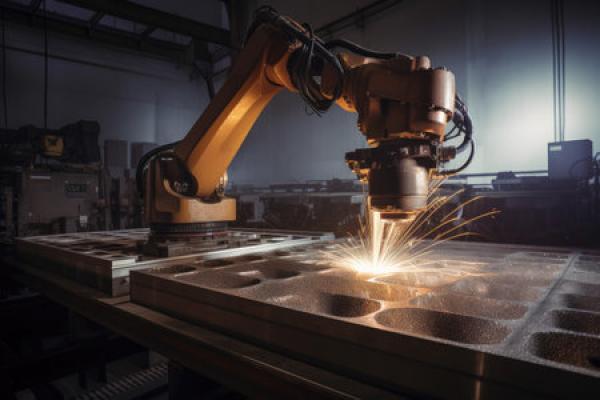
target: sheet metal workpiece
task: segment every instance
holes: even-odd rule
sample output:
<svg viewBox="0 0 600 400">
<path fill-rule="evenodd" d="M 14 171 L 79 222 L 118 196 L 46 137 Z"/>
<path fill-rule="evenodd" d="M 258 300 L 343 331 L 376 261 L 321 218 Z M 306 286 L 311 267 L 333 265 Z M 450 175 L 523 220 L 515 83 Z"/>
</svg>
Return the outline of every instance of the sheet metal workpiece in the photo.
<svg viewBox="0 0 600 400">
<path fill-rule="evenodd" d="M 294 232 L 275 230 L 230 229 L 227 233 L 227 244 L 213 249 L 206 249 L 199 246 L 196 252 L 180 256 L 170 257 L 156 257 L 142 254 L 141 246 L 147 239 L 150 232 L 146 229 L 109 231 L 26 237 L 17 239 L 17 253 L 19 258 L 31 265 L 50 270 L 93 288 L 99 289 L 112 296 L 125 295 L 129 293 L 129 272 L 134 270 L 214 258 L 224 258 L 285 248 L 298 245 L 303 245 L 333 238 L 333 234 L 317 232 Z"/>
<path fill-rule="evenodd" d="M 192 322 L 211 327 L 353 377 L 407 394 L 416 393 L 443 398 L 488 399 L 526 398 L 600 398 L 600 255 L 574 250 L 455 242 L 442 245 L 427 257 L 428 271 L 418 273 L 407 272 L 373 277 L 334 267 L 319 259 L 319 253 L 333 244 L 317 244 L 244 257 L 182 263 L 132 273 L 131 297 L 132 301 Z"/>
</svg>

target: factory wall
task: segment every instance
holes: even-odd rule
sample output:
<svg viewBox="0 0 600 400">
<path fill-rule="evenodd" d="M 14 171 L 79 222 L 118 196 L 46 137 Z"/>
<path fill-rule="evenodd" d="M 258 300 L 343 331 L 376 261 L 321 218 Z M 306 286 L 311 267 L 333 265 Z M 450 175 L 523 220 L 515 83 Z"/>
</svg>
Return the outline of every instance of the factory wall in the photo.
<svg viewBox="0 0 600 400">
<path fill-rule="evenodd" d="M 594 148 L 596 152 L 600 152 L 600 132 L 596 118 L 600 104 L 600 89 L 597 84 L 600 68 L 600 52 L 599 48 L 600 36 L 600 2 L 589 0 L 571 0 L 565 1 L 566 61 L 565 71 L 566 77 L 566 139 L 579 139 L 588 138 L 594 140 Z"/>
<path fill-rule="evenodd" d="M 514 0 L 491 2 L 480 0 L 425 1 L 408 0 L 367 21 L 363 28 L 353 27 L 336 34 L 368 47 L 417 55 L 428 55 L 436 66 L 446 66 L 455 73 L 459 91 L 467 101 L 474 120 L 477 149 L 476 156 L 468 172 L 485 172 L 507 170 L 538 170 L 547 168 L 547 142 L 554 141 L 550 2 Z M 235 182 L 262 183 L 313 179 L 352 178 L 343 161 L 344 153 L 365 144 L 356 127 L 356 116 L 334 108 L 323 116 L 308 115 L 302 102 L 296 95 L 285 93 L 278 96 L 261 117 L 232 166 L 230 175 Z M 596 40 L 590 40 L 590 34 L 598 39 L 600 28 L 596 25 L 599 7 L 594 1 L 576 0 L 565 2 L 567 100 L 566 139 L 591 138 L 600 144 L 600 133 L 592 124 L 599 91 L 587 83 L 595 79 L 600 62 Z M 318 27 L 369 3 L 369 1 L 304 1 L 270 0 L 262 3 L 271 5 L 281 12 Z"/>
<path fill-rule="evenodd" d="M 532 0 L 493 2 L 481 0 L 406 0 L 386 12 L 368 20 L 363 27 L 354 26 L 336 34 L 371 48 L 431 56 L 434 65 L 449 67 L 456 74 L 458 89 L 468 102 L 475 123 L 477 152 L 469 172 L 546 169 L 546 142 L 553 141 L 552 50 L 549 2 Z M 49 53 L 54 56 L 49 63 L 49 127 L 57 127 L 81 119 L 99 120 L 102 128 L 101 139 L 120 139 L 164 143 L 181 138 L 209 103 L 206 88 L 202 79 L 190 79 L 190 70 L 164 61 L 92 44 L 88 41 L 49 34 Z M 345 152 L 366 145 L 356 126 L 356 116 L 335 107 L 322 116 L 310 115 L 298 95 L 282 92 L 267 108 L 256 124 L 230 169 L 230 178 L 237 183 L 264 183 L 352 177 L 343 160 Z M 600 91 L 591 84 L 600 68 L 600 55 L 596 48 L 600 30 L 596 22 L 600 13 L 600 3 L 590 0 L 565 1 L 566 51 L 566 139 L 591 138 L 599 151 L 600 134 L 593 117 L 600 102 Z M 7 25 L 7 42 L 9 127 L 14 128 L 27 124 L 43 126 L 43 40 L 41 31 Z M 316 1 L 267 0 L 254 3 L 272 5 L 281 12 L 318 27 L 367 4 L 373 0 L 346 0 Z M 174 0 L 167 4 L 160 0 L 143 2 L 152 7 L 171 7 L 167 11 L 226 26 L 223 10 L 210 2 L 192 7 L 184 0 Z"/>
<path fill-rule="evenodd" d="M 81 119 L 96 120 L 101 124 L 101 144 L 104 139 L 124 139 L 130 141 L 146 141 L 164 143 L 179 139 L 190 127 L 209 102 L 204 80 L 192 77 L 190 69 L 170 62 L 116 48 L 108 48 L 84 39 L 77 39 L 49 33 L 48 110 L 48 128 L 56 128 Z M 27 29 L 17 25 L 7 24 L 6 30 L 7 52 L 7 80 L 9 128 L 16 128 L 28 124 L 43 126 L 44 78 L 43 31 L 35 29 Z M 217 8 L 216 16 L 220 18 L 221 11 Z"/>
</svg>

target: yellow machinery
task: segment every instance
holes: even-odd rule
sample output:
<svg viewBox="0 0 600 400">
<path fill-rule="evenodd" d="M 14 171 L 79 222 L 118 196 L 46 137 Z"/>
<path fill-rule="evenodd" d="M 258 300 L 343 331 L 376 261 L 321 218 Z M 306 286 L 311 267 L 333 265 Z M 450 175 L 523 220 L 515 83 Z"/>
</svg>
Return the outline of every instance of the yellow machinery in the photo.
<svg viewBox="0 0 600 400">
<path fill-rule="evenodd" d="M 473 150 L 470 120 L 463 102 L 455 94 L 454 74 L 443 68 L 432 68 L 429 58 L 371 51 L 344 40 L 324 41 L 314 35 L 310 27 L 278 14 L 270 8 L 261 8 L 257 13 L 244 47 L 237 57 L 228 79 L 196 123 L 182 140 L 167 148 L 163 147 L 143 159 L 138 170 L 140 186 L 144 185 L 146 216 L 155 236 L 183 237 L 217 231 L 224 223 L 235 219 L 235 201 L 224 196 L 226 170 L 261 112 L 276 94 L 283 90 L 297 92 L 316 113 L 324 112 L 335 103 L 346 111 L 358 113 L 358 128 L 366 137 L 370 147 L 348 153 L 345 160 L 361 180 L 369 183 L 368 208 L 381 212 L 382 218 L 408 218 L 427 205 L 430 177 L 458 171 L 440 171 L 440 164 L 453 159 L 456 154 L 470 147 L 471 154 L 461 169 L 471 161 Z M 457 147 L 442 146 L 447 125 L 452 119 L 455 125 L 454 136 L 464 133 L 464 141 Z"/>
</svg>

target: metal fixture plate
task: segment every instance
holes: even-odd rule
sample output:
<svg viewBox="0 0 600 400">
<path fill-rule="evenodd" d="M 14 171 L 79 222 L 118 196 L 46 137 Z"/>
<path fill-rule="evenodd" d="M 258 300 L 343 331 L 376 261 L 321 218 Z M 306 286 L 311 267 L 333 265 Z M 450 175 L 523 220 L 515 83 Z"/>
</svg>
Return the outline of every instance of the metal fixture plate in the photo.
<svg viewBox="0 0 600 400">
<path fill-rule="evenodd" d="M 157 257 L 144 255 L 141 251 L 141 244 L 147 240 L 149 232 L 146 228 L 133 230 L 108 231 L 28 237 L 16 239 L 18 257 L 33 266 L 48 269 L 114 296 L 129 294 L 129 272 L 135 270 L 215 258 L 225 258 L 286 248 L 291 246 L 304 245 L 333 238 L 333 234 L 318 232 L 299 232 L 268 230 L 230 229 L 226 234 L 232 239 L 227 247 L 222 246 L 217 249 L 203 249 L 199 246 L 198 252 L 176 257 Z"/>
<path fill-rule="evenodd" d="M 333 267 L 319 260 L 318 252 L 331 245 L 324 243 L 240 258 L 182 263 L 132 273 L 131 301 L 199 324 L 206 325 L 320 365 L 333 367 L 339 372 L 404 392 L 416 392 L 445 398 L 586 397 L 600 390 L 600 254 L 575 250 L 456 242 L 440 245 L 428 258 L 434 265 L 434 272 L 400 273 L 374 278 Z"/>
</svg>

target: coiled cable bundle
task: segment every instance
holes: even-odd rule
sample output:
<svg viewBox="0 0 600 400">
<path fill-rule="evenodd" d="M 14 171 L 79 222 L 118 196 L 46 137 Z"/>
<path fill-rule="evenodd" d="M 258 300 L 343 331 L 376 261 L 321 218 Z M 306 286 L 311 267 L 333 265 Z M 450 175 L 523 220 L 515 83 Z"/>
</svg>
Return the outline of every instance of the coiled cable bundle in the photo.
<svg viewBox="0 0 600 400">
<path fill-rule="evenodd" d="M 445 138 L 445 140 L 451 140 L 463 135 L 463 140 L 456 148 L 456 153 L 458 154 L 463 152 L 468 149 L 470 150 L 469 155 L 465 161 L 460 167 L 454 169 L 438 171 L 438 174 L 444 176 L 454 175 L 463 171 L 470 165 L 474 157 L 475 149 L 473 137 L 473 124 L 466 105 L 460 96 L 461 95 L 456 94 L 455 99 L 455 110 L 452 119 L 454 126 L 448 133 Z"/>
</svg>

